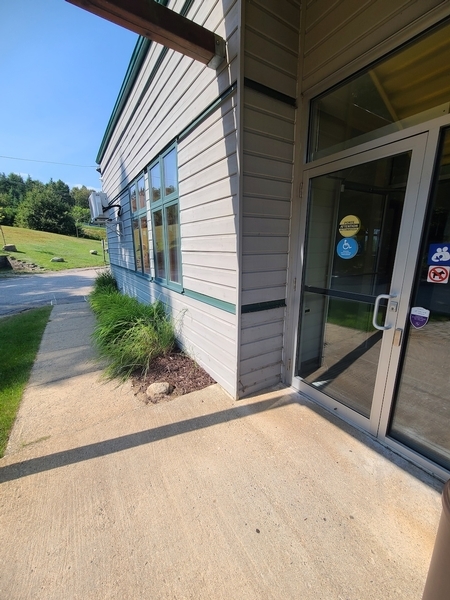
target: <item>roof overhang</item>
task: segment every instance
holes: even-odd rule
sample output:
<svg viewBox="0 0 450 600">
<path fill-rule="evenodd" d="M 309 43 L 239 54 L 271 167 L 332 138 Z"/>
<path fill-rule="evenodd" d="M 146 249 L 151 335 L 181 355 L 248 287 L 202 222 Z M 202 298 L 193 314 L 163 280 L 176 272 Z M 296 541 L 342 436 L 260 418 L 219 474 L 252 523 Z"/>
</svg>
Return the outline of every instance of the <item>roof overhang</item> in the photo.
<svg viewBox="0 0 450 600">
<path fill-rule="evenodd" d="M 66 0 L 66 1 L 138 34 L 192 58 L 215 69 L 222 63 L 225 57 L 225 41 L 219 36 L 205 28 L 153 0 Z"/>
</svg>

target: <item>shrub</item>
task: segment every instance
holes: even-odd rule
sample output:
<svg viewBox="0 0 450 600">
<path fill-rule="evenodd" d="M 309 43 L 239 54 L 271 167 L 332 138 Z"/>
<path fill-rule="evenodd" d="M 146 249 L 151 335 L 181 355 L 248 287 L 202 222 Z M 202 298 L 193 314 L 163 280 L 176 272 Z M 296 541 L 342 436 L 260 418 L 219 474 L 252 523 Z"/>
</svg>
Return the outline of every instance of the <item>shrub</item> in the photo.
<svg viewBox="0 0 450 600">
<path fill-rule="evenodd" d="M 121 294 L 113 277 L 110 273 L 104 273 L 97 278 L 94 289 L 89 298 L 90 304 L 97 318 L 97 324 L 92 335 L 101 355 L 108 359 L 109 363 L 106 372 L 109 377 L 120 377 L 125 379 L 136 371 L 146 374 L 154 358 L 168 353 L 173 349 L 175 342 L 175 332 L 171 321 L 166 313 L 164 305 L 159 300 L 151 305 L 142 304 L 135 299 Z"/>
<path fill-rule="evenodd" d="M 107 291 L 108 292 L 113 292 L 118 291 L 117 283 L 114 277 L 110 271 L 105 271 L 97 275 L 94 285 L 94 293 Z"/>
</svg>

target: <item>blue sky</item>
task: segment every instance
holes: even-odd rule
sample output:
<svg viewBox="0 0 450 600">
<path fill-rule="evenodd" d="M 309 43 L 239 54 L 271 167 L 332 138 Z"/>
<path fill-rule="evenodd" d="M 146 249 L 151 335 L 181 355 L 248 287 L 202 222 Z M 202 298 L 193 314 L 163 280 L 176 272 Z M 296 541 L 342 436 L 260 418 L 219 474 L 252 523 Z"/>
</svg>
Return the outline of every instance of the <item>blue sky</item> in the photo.
<svg viewBox="0 0 450 600">
<path fill-rule="evenodd" d="M 71 187 L 79 185 L 100 189 L 101 185 L 94 161 L 137 40 L 137 35 L 70 4 L 63 0 L 0 0 L 0 132 L 0 172 L 8 174 L 14 172 L 45 182 L 61 179 Z M 91 166 L 91 168 L 68 166 L 51 162 Z M 30 161 L 6 159 L 4 156 L 34 160 Z"/>
</svg>

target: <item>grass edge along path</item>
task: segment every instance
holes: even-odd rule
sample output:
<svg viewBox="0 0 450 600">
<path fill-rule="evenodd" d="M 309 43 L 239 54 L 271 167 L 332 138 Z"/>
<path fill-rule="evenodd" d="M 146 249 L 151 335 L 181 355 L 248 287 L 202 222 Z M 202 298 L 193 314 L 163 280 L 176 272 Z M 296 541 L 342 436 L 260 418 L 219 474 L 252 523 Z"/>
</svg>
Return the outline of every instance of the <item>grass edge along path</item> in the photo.
<svg viewBox="0 0 450 600">
<path fill-rule="evenodd" d="M 46 306 L 0 319 L 0 353 L 2 360 L 0 367 L 0 458 L 4 455 L 11 430 L 15 420 L 17 412 L 37 354 L 43 334 L 51 313 L 52 307 Z"/>
</svg>

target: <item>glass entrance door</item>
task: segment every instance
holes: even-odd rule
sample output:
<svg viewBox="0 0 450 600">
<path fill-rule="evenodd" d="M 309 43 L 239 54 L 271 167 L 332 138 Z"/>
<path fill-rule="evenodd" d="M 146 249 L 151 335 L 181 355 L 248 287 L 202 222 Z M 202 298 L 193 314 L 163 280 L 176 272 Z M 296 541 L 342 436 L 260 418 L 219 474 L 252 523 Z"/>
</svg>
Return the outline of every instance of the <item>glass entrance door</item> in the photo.
<svg viewBox="0 0 450 600">
<path fill-rule="evenodd" d="M 404 290 L 404 271 L 409 248 L 427 135 L 421 135 L 312 170 L 308 174 L 309 198 L 304 256 L 302 301 L 300 311 L 297 357 L 297 380 L 300 391 L 326 404 L 377 434 L 392 349 L 396 336 L 397 316 L 402 305 L 408 302 L 410 290 Z"/>
<path fill-rule="evenodd" d="M 397 374 L 393 408 L 385 411 L 387 422 L 387 433 L 389 437 L 412 449 L 450 471 L 450 285 L 449 281 L 450 267 L 450 128 L 442 131 L 435 176 L 430 198 L 409 310 L 410 316 L 405 328 L 401 366 Z M 385 430 L 386 424 L 382 420 L 381 426 Z"/>
</svg>

